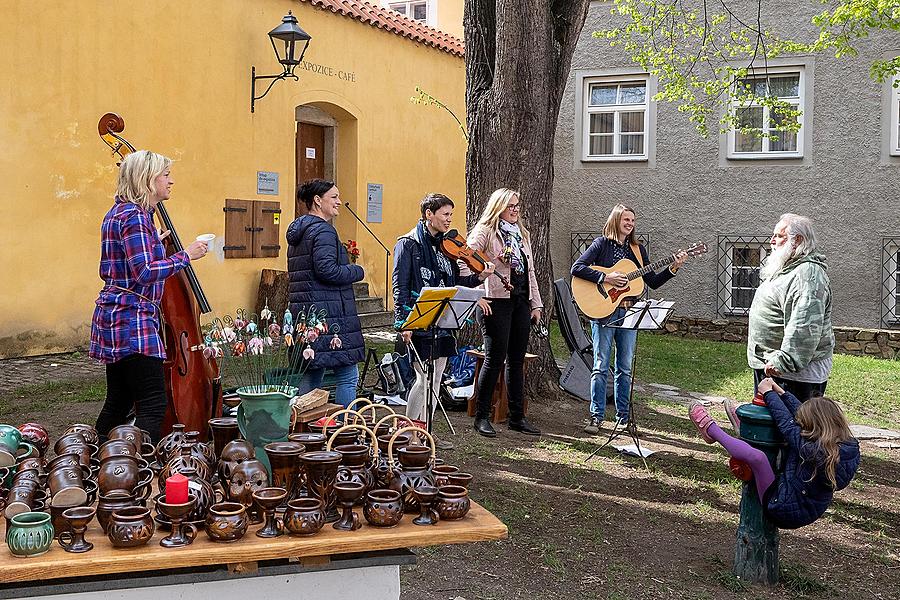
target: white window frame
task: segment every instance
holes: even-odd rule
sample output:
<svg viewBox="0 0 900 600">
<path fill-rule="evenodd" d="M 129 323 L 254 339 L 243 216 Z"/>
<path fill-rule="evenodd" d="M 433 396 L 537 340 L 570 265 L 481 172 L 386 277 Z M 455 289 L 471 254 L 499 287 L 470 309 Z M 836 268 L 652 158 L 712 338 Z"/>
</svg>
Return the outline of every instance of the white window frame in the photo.
<svg viewBox="0 0 900 600">
<path fill-rule="evenodd" d="M 650 79 L 647 74 L 624 74 L 604 76 L 585 77 L 583 81 L 582 98 L 582 161 L 610 162 L 629 161 L 648 161 L 652 137 L 649 130 L 650 126 L 650 110 L 651 96 Z M 598 84 L 608 85 L 619 84 L 643 83 L 645 87 L 645 95 L 643 104 L 621 104 L 601 106 L 591 106 L 591 86 Z M 642 109 L 644 113 L 643 131 L 644 141 L 642 154 L 623 154 L 619 152 L 621 142 L 620 117 L 620 112 L 634 112 Z M 613 142 L 614 154 L 608 155 L 590 155 L 590 134 L 591 115 L 599 113 L 614 113 L 614 119 Z"/>
<path fill-rule="evenodd" d="M 784 97 L 784 100 L 798 108 L 801 112 L 798 118 L 800 128 L 797 132 L 797 151 L 775 151 L 767 150 L 771 141 L 768 137 L 762 136 L 762 151 L 756 152 L 739 152 L 735 151 L 736 136 L 735 126 L 729 129 L 727 138 L 728 158 L 740 160 L 747 159 L 793 159 L 804 158 L 804 148 L 806 103 L 806 78 L 805 67 L 799 66 L 771 67 L 766 70 L 758 70 L 754 73 L 750 73 L 747 78 L 757 78 L 765 76 L 779 76 L 793 74 L 799 74 L 798 97 Z M 746 108 L 754 105 L 734 100 L 729 108 L 732 113 L 738 108 Z M 769 107 L 763 106 L 763 127 L 765 130 L 770 122 Z"/>
<path fill-rule="evenodd" d="M 726 293 L 724 297 L 725 300 L 722 307 L 727 314 L 735 314 L 746 315 L 749 311 L 749 307 L 736 306 L 732 303 L 733 293 L 735 289 L 733 276 L 735 268 L 748 268 L 746 267 L 735 267 L 733 263 L 733 251 L 737 248 L 760 249 L 760 269 L 770 250 L 770 245 L 766 242 L 744 242 L 736 241 L 734 242 L 728 242 L 724 244 L 725 255 L 722 261 L 722 265 L 724 273 L 723 280 Z M 740 289 L 753 289 L 755 294 L 756 288 L 737 288 Z"/>
<path fill-rule="evenodd" d="M 895 156 L 900 156 L 900 87 L 894 87 L 892 86 L 900 80 L 900 76 L 894 78 L 888 85 L 891 85 L 890 94 L 890 108 L 889 112 L 890 116 L 889 124 L 890 130 L 890 155 Z"/>
<path fill-rule="evenodd" d="M 407 0 L 405 1 L 391 1 L 385 2 L 386 7 L 399 13 L 395 7 L 401 5 L 405 5 L 405 13 L 400 13 L 412 20 L 429 25 L 433 25 L 433 18 L 436 12 L 434 4 L 435 0 Z M 419 5 L 424 5 L 426 13 L 425 19 L 417 19 L 413 18 L 413 7 Z"/>
<path fill-rule="evenodd" d="M 885 312 L 883 321 L 885 325 L 896 326 L 900 323 L 900 304 L 896 301 L 900 293 L 900 285 L 898 285 L 898 277 L 900 277 L 900 261 L 897 260 L 900 253 L 900 238 L 885 238 L 883 246 L 884 255 L 882 263 L 883 267 L 882 289 Z"/>
</svg>

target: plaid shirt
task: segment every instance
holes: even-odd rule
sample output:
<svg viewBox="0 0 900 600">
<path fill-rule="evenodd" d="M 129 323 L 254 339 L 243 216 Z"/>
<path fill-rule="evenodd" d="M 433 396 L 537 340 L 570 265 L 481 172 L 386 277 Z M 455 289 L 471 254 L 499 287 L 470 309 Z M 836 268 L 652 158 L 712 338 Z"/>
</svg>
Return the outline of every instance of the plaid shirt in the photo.
<svg viewBox="0 0 900 600">
<path fill-rule="evenodd" d="M 159 306 L 163 293 L 165 279 L 187 266 L 191 261 L 184 250 L 166 258 L 164 247 L 153 224 L 154 209 L 145 212 L 140 206 L 117 197 L 113 206 L 105 216 L 101 228 L 101 257 L 99 273 L 105 284 L 98 297 L 93 315 L 89 355 L 103 363 L 111 363 L 133 354 L 141 354 L 152 357 L 167 358 L 159 332 L 160 322 Z"/>
</svg>

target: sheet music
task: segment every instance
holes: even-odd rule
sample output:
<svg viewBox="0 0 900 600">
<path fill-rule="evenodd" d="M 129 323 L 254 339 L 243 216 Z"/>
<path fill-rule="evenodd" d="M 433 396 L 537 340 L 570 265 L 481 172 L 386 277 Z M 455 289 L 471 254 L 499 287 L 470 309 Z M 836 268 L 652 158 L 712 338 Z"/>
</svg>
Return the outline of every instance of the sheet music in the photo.
<svg viewBox="0 0 900 600">
<path fill-rule="evenodd" d="M 653 330 L 658 329 L 660 324 L 667 318 L 674 304 L 674 301 L 661 301 L 649 300 L 650 307 L 646 315 L 641 318 L 645 310 L 648 305 L 648 301 L 639 301 L 627 309 L 626 314 L 618 327 L 629 329 L 649 329 Z"/>
<path fill-rule="evenodd" d="M 482 287 L 474 288 L 469 288 L 460 286 L 456 286 L 457 292 L 449 302 L 448 306 L 438 320 L 436 326 L 440 328 L 451 329 L 458 329 L 462 327 L 474 311 L 476 306 L 477 301 L 485 295 L 485 291 Z"/>
</svg>

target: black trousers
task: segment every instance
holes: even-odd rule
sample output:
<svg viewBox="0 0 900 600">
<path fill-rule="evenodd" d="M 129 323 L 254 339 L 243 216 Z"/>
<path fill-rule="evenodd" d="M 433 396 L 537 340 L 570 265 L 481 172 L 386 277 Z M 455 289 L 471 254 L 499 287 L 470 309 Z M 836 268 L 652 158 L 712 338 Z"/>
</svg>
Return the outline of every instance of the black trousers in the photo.
<svg viewBox="0 0 900 600">
<path fill-rule="evenodd" d="M 134 354 L 106 366 L 107 393 L 105 402 L 97 419 L 96 428 L 101 440 L 105 440 L 110 430 L 117 425 L 125 424 L 132 407 L 135 413 L 135 425 L 148 432 L 154 445 L 160 440 L 162 423 L 166 413 L 167 401 L 163 363 L 163 359 Z"/>
<path fill-rule="evenodd" d="M 486 419 L 490 417 L 491 403 L 495 386 L 505 363 L 508 399 L 509 421 L 517 421 L 523 417 L 524 389 L 524 362 L 530 330 L 530 303 L 527 297 L 514 296 L 509 299 L 492 299 L 490 304 L 492 314 L 483 317 L 482 326 L 484 338 L 485 358 L 477 383 L 477 398 L 476 419 Z"/>
<path fill-rule="evenodd" d="M 800 402 L 804 402 L 812 397 L 823 396 L 827 385 L 827 381 L 820 383 L 809 383 L 783 379 L 775 376 L 773 379 L 780 387 L 794 395 Z M 760 381 L 767 377 L 763 369 L 754 369 L 754 394 Z"/>
</svg>

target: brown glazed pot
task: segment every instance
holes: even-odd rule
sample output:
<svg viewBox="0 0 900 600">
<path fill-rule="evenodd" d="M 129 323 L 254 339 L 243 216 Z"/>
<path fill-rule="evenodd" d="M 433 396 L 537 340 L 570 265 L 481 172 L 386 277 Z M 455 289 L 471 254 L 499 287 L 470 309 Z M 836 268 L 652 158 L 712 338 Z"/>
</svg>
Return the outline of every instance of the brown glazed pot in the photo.
<svg viewBox="0 0 900 600">
<path fill-rule="evenodd" d="M 307 472 L 307 492 L 309 496 L 322 501 L 327 523 L 337 521 L 340 517 L 336 508 L 336 498 L 334 492 L 334 485 L 342 458 L 339 452 L 329 451 L 306 452 L 300 456 Z"/>
<path fill-rule="evenodd" d="M 287 500 L 294 498 L 302 467 L 300 456 L 307 450 L 301 443 L 289 441 L 277 441 L 266 444 L 264 448 L 271 466 L 271 486 L 285 488 L 288 493 L 286 502 L 281 506 L 286 506 Z"/>
<path fill-rule="evenodd" d="M 404 513 L 402 500 L 399 492 L 392 490 L 386 490 L 382 489 L 369 491 L 366 497 L 363 511 L 365 517 L 369 524 L 375 527 L 389 528 L 397 526 L 401 520 Z"/>
<path fill-rule="evenodd" d="M 113 490 L 119 489 L 134 493 L 138 496 L 145 499 L 149 497 L 153 473 L 149 468 L 141 468 L 137 458 L 125 455 L 105 457 L 100 463 L 100 467 L 97 476 L 101 494 L 107 494 Z"/>
<path fill-rule="evenodd" d="M 448 475 L 449 485 L 460 486 L 467 489 L 471 483 L 473 479 L 473 475 L 469 473 L 461 472 L 457 471 Z"/>
<path fill-rule="evenodd" d="M 138 450 L 140 454 L 151 461 L 156 448 L 150 442 L 150 437 L 148 433 L 133 425 L 118 425 L 110 430 L 107 436 L 108 439 L 123 439 L 132 442 Z"/>
<path fill-rule="evenodd" d="M 242 504 L 234 502 L 221 502 L 211 506 L 206 519 L 205 528 L 208 537 L 215 542 L 231 542 L 236 541 L 243 537 L 247 531 L 250 521 L 246 508 Z"/>
<path fill-rule="evenodd" d="M 221 483 L 227 488 L 227 483 L 231 478 L 232 472 L 237 465 L 247 460 L 255 458 L 255 451 L 252 444 L 242 439 L 236 439 L 226 444 L 221 453 L 217 466 L 217 470 Z"/>
<path fill-rule="evenodd" d="M 240 503 L 249 509 L 251 523 L 258 523 L 262 520 L 256 508 L 253 498 L 253 492 L 269 487 L 269 475 L 263 463 L 254 457 L 237 464 L 232 472 L 230 480 L 221 482 L 225 487 L 225 496 L 228 501 Z"/>
<path fill-rule="evenodd" d="M 179 448 L 185 437 L 185 425 L 181 423 L 172 424 L 172 431 L 168 434 L 160 439 L 155 448 L 155 456 L 156 462 L 160 467 L 168 462 L 171 454 Z"/>
<path fill-rule="evenodd" d="M 283 519 L 285 529 L 292 535 L 303 536 L 309 536 L 318 533 L 326 523 L 324 509 L 321 501 L 315 498 L 301 498 L 289 501 Z"/>
<path fill-rule="evenodd" d="M 363 484 L 363 493 L 356 505 L 362 505 L 365 499 L 365 494 L 373 488 L 375 483 L 375 478 L 369 462 L 370 454 L 369 446 L 358 444 L 350 444 L 333 447 L 333 449 L 342 455 L 342 461 L 336 477 L 336 482 L 357 482 Z"/>
<path fill-rule="evenodd" d="M 112 456 L 130 456 L 143 460 L 138 450 L 133 443 L 127 440 L 119 439 L 114 440 L 109 440 L 105 442 L 99 447 L 98 458 L 101 461 Z"/>
<path fill-rule="evenodd" d="M 446 465 L 438 465 L 431 468 L 435 478 L 435 485 L 439 488 L 446 485 L 449 485 L 449 475 L 458 471 L 459 471 L 458 467 L 444 464 Z"/>
<path fill-rule="evenodd" d="M 100 495 L 98 499 L 97 510 L 97 519 L 103 531 L 106 532 L 111 515 L 114 511 L 129 507 L 138 507 L 142 504 L 134 495 L 123 490 L 115 490 L 106 495 Z"/>
<path fill-rule="evenodd" d="M 439 515 L 441 520 L 445 520 L 449 521 L 462 519 L 469 511 L 471 506 L 471 502 L 468 496 L 468 492 L 464 487 L 448 485 L 440 488 L 438 494 L 435 504 L 435 508 Z"/>
<path fill-rule="evenodd" d="M 236 417 L 217 417 L 208 420 L 208 426 L 213 445 L 212 447 L 214 456 L 217 462 L 221 455 L 223 450 L 228 443 L 240 437 L 240 433 L 238 423 Z"/>
<path fill-rule="evenodd" d="M 155 524 L 148 508 L 133 506 L 114 511 L 111 515 L 106 531 L 109 539 L 113 546 L 123 548 L 134 547 L 144 545 L 152 538 L 155 531 Z"/>
<path fill-rule="evenodd" d="M 73 424 L 64 431 L 64 434 L 73 433 L 81 433 L 88 444 L 99 445 L 99 436 L 95 427 L 87 424 Z"/>
<path fill-rule="evenodd" d="M 400 465 L 391 478 L 389 488 L 401 493 L 404 500 L 404 510 L 409 513 L 417 512 L 419 508 L 413 490 L 420 486 L 435 486 L 435 478 L 430 466 L 431 452 L 430 447 L 417 445 L 400 448 L 397 452 Z"/>
<path fill-rule="evenodd" d="M 306 432 L 304 433 L 293 433 L 288 436 L 289 441 L 296 442 L 303 444 L 307 452 L 311 452 L 324 450 L 327 442 L 327 439 L 324 434 L 311 432 Z"/>
</svg>

